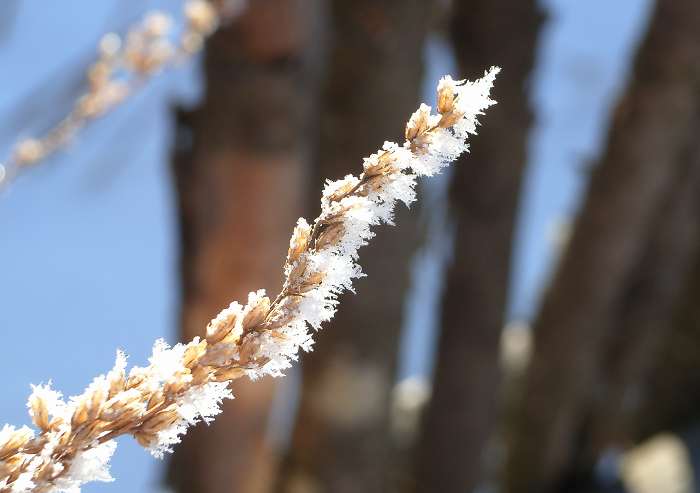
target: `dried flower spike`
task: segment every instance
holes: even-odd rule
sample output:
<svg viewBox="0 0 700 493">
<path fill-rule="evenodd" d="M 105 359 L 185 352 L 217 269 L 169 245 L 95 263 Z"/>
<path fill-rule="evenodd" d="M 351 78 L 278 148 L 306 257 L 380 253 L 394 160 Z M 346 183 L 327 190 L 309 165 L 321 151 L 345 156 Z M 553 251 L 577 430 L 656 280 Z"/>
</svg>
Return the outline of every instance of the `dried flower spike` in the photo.
<svg viewBox="0 0 700 493">
<path fill-rule="evenodd" d="M 466 138 L 476 130 L 478 116 L 494 103 L 488 96 L 498 69 L 494 67 L 476 82 L 456 82 L 446 76 L 439 85 L 439 115 L 432 115 L 425 105 L 409 121 L 403 146 L 387 142 L 380 151 L 364 160 L 365 173 L 326 183 L 321 202 L 321 213 L 311 225 L 300 219 L 293 233 L 284 269 L 285 279 L 282 291 L 272 300 L 261 290 L 250 293 L 245 306 L 233 302 L 208 324 L 205 337 L 171 347 L 157 340 L 148 366 L 126 369 L 126 356 L 118 351 L 113 370 L 94 379 L 82 394 L 66 400 L 47 385 L 35 386 L 27 404 L 38 432 L 6 426 L 0 430 L 0 493 L 39 492 L 76 492 L 87 481 L 111 481 L 107 464 L 116 446 L 115 437 L 130 434 L 157 458 L 170 451 L 188 427 L 200 421 L 209 422 L 219 413 L 222 400 L 232 397 L 228 383 L 245 375 L 252 379 L 265 375 L 280 376 L 298 357 L 299 350 L 311 350 L 313 331 L 335 314 L 339 294 L 352 288 L 352 280 L 363 275 L 357 262 L 359 249 L 374 235 L 370 226 L 391 222 L 397 200 L 409 205 L 415 198 L 414 187 L 418 176 L 432 176 L 467 149 Z M 444 115 L 462 115 L 451 124 L 444 123 Z"/>
</svg>

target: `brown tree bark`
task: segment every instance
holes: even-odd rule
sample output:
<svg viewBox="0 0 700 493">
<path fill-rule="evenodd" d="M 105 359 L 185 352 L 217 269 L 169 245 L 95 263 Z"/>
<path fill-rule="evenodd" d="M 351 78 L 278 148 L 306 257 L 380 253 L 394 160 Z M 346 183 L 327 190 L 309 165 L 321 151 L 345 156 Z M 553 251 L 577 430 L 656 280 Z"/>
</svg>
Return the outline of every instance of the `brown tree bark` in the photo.
<svg viewBox="0 0 700 493">
<path fill-rule="evenodd" d="M 484 450 L 494 430 L 499 379 L 499 339 L 504 322 L 513 230 L 522 173 L 526 159 L 526 140 L 532 117 L 525 85 L 533 66 L 536 41 L 542 17 L 535 1 L 485 0 L 465 0 L 456 3 L 451 23 L 451 33 L 461 74 L 472 76 L 495 64 L 503 67 L 503 74 L 494 90 L 494 98 L 499 102 L 489 112 L 477 138 L 470 144 L 471 151 L 456 167 L 450 194 L 450 210 L 456 229 L 454 260 L 449 268 L 442 304 L 441 323 L 432 396 L 427 408 L 416 449 L 416 491 L 464 492 L 473 490 L 483 477 Z"/>
<path fill-rule="evenodd" d="M 391 455 L 389 428 L 390 391 L 393 385 L 402 317 L 402 307 L 409 280 L 409 262 L 417 244 L 416 219 L 399 210 L 397 215 L 398 229 L 381 233 L 363 253 L 363 268 L 369 280 L 359 280 L 355 286 L 360 297 L 344 296 L 338 314 L 318 338 L 319 350 L 305 356 L 302 364 L 303 382 L 297 422 L 279 488 L 283 492 L 384 492 L 389 490 Z M 419 0 L 336 0 L 329 2 L 332 39 L 329 49 L 329 71 L 323 92 L 321 144 L 318 159 L 319 177 L 338 178 L 359 168 L 362 157 L 376 151 L 385 140 L 402 141 L 405 122 L 418 103 L 422 69 L 423 44 L 431 14 L 431 2 Z"/>
<path fill-rule="evenodd" d="M 642 440 L 662 430 L 683 431 L 692 426 L 697 426 L 700 416 L 697 411 L 700 407 L 700 375 L 697 356 L 700 352 L 700 289 L 700 248 L 697 249 L 693 267 L 690 271 L 689 278 L 675 315 L 672 328 L 666 333 L 647 379 L 640 411 L 634 422 L 635 440 Z"/>
<path fill-rule="evenodd" d="M 249 291 L 265 287 L 273 293 L 281 287 L 281 268 L 296 219 L 304 213 L 309 173 L 309 161 L 315 128 L 313 120 L 318 78 L 319 4 L 305 0 L 258 0 L 249 3 L 244 15 L 214 35 L 207 45 L 205 66 L 207 89 L 203 104 L 193 112 L 181 115 L 175 169 L 180 207 L 182 244 L 181 261 L 183 289 L 182 312 L 182 335 L 185 341 L 202 334 L 207 322 L 232 300 L 245 300 Z M 275 453 L 266 439 L 269 409 L 275 386 L 271 378 L 256 382 L 240 381 L 233 388 L 236 400 L 225 402 L 223 414 L 210 427 L 200 426 L 187 435 L 171 463 L 170 476 L 178 492 L 216 493 L 231 492 L 255 493 L 269 491 L 276 467 Z"/>
<path fill-rule="evenodd" d="M 685 323 L 678 324 L 676 315 L 700 246 L 700 143 L 692 136 L 678 159 L 683 163 L 661 207 L 655 215 L 650 236 L 645 242 L 645 252 L 625 283 L 624 293 L 613 314 L 615 328 L 601 358 L 600 378 L 591 403 L 590 417 L 584 420 L 577 456 L 568 473 L 565 491 L 609 491 L 595 479 L 595 464 L 606 450 L 629 448 L 656 433 L 673 430 L 683 430 L 696 415 L 697 403 L 691 398 L 700 388 L 696 387 L 694 392 L 684 384 L 679 385 L 691 368 L 697 369 L 697 364 L 676 366 L 668 349 L 675 353 L 680 349 L 673 345 L 667 347 L 669 342 L 678 342 L 676 331 L 685 329 Z M 682 354 L 690 347 L 697 350 L 698 344 L 690 345 L 681 337 Z M 694 128 L 700 131 L 700 107 L 697 107 Z M 687 413 L 686 419 L 677 419 L 681 410 Z M 658 383 L 662 384 L 661 390 L 655 387 Z"/>
<path fill-rule="evenodd" d="M 675 305 L 674 315 L 663 333 L 653 360 L 642 386 L 639 409 L 633 421 L 632 433 L 635 440 L 642 440 L 662 430 L 682 431 L 692 426 L 696 426 L 700 418 L 698 411 L 700 407 L 700 374 L 697 356 L 700 352 L 700 263 L 700 243 L 696 235 L 692 261 L 687 269 L 682 294 Z M 697 234 L 697 230 L 700 226 L 700 188 L 697 182 L 693 197 L 695 208 L 693 214 L 683 233 L 690 231 Z M 695 166 L 700 168 L 700 143 L 695 139 Z"/>
<path fill-rule="evenodd" d="M 649 237 L 655 213 L 660 208 L 683 164 L 679 157 L 694 130 L 695 109 L 697 105 L 700 57 L 697 28 L 700 17 L 700 4 L 694 0 L 659 0 L 648 34 L 637 56 L 632 80 L 613 122 L 605 154 L 593 174 L 588 193 L 569 245 L 561 261 L 534 325 L 534 353 L 525 383 L 524 396 L 509 454 L 505 481 L 507 493 L 558 491 L 573 465 L 579 435 L 600 377 L 601 354 L 610 331 L 614 329 L 614 312 L 624 294 L 625 282 L 644 254 L 645 240 Z"/>
<path fill-rule="evenodd" d="M 646 432 L 642 432 L 641 422 L 656 421 L 645 414 L 659 416 L 658 410 L 667 406 L 686 406 L 687 398 L 677 394 L 673 402 L 650 400 L 649 380 L 657 381 L 656 375 L 664 375 L 665 358 L 659 361 L 664 343 L 673 339 L 674 316 L 694 263 L 700 241 L 700 142 L 696 137 L 700 129 L 700 106 L 696 106 L 695 129 L 681 157 L 683 165 L 655 221 L 655 225 L 645 253 L 629 281 L 618 310 L 614 341 L 607 353 L 607 362 L 603 369 L 605 377 L 604 386 L 597 396 L 589 435 L 590 445 L 588 464 L 606 447 L 614 446 L 621 447 L 634 443 L 637 439 L 662 430 L 673 423 L 674 419 L 660 420 L 652 428 L 645 424 Z"/>
</svg>

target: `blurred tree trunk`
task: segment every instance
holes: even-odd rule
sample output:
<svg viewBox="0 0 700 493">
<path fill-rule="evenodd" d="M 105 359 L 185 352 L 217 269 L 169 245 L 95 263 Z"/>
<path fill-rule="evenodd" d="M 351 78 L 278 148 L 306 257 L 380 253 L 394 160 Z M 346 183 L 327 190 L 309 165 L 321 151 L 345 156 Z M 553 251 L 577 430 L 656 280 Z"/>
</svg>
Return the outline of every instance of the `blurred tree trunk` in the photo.
<svg viewBox="0 0 700 493">
<path fill-rule="evenodd" d="M 674 313 L 693 266 L 700 238 L 700 141 L 697 137 L 700 132 L 700 108 L 698 98 L 693 132 L 681 158 L 683 166 L 665 200 L 665 205 L 655 219 L 655 225 L 645 253 L 633 273 L 620 304 L 613 344 L 607 352 L 604 387 L 598 396 L 590 429 L 590 451 L 587 463 L 592 466 L 596 456 L 606 447 L 629 445 L 639 438 L 680 425 L 671 418 L 665 423 L 657 418 L 649 419 L 648 412 L 655 416 L 668 413 L 658 413 L 666 406 L 687 406 L 688 399 L 683 388 L 674 388 L 674 392 L 683 391 L 684 398 L 677 395 L 673 401 L 654 399 L 649 401 L 649 379 L 657 381 L 656 375 L 663 375 L 667 360 L 658 361 L 663 343 L 673 339 Z M 646 431 L 642 433 L 641 422 L 657 421 L 655 426 L 645 425 Z M 695 370 L 700 367 L 695 360 Z M 657 363 L 661 366 L 654 371 Z"/>
<path fill-rule="evenodd" d="M 591 405 L 591 416 L 582 427 L 582 437 L 577 456 L 568 474 L 566 491 L 607 492 L 604 482 L 596 481 L 596 462 L 606 450 L 629 448 L 656 433 L 672 430 L 683 431 L 693 424 L 692 419 L 697 417 L 698 400 L 691 397 L 700 391 L 700 386 L 688 386 L 684 374 L 698 372 L 697 352 L 688 353 L 687 349 L 697 350 L 700 340 L 691 345 L 684 337 L 677 341 L 675 336 L 678 328 L 685 328 L 685 323 L 678 324 L 675 316 L 692 271 L 700 242 L 700 141 L 692 134 L 679 159 L 682 163 L 661 208 L 654 216 L 651 235 L 645 242 L 645 251 L 626 283 L 623 296 L 614 313 L 614 331 L 601 359 L 601 377 Z M 670 345 L 671 353 L 662 349 L 672 341 L 681 342 L 681 354 L 693 355 L 692 359 L 682 358 L 686 363 L 679 366 L 673 363 L 679 347 Z M 696 104 L 695 132 L 700 131 L 700 108 Z M 687 416 L 681 419 L 679 411 Z M 655 387 L 660 382 L 661 390 Z"/>
<path fill-rule="evenodd" d="M 200 109 L 181 115 L 175 169 L 180 205 L 182 245 L 181 264 L 183 284 L 182 336 L 185 341 L 202 334 L 208 321 L 232 300 L 245 300 L 249 291 L 264 287 L 274 294 L 281 286 L 281 268 L 295 221 L 304 211 L 308 184 L 310 151 L 315 129 L 312 120 L 317 87 L 318 3 L 304 0 L 263 0 L 250 2 L 243 16 L 214 35 L 207 45 L 205 67 L 208 90 Z M 276 457 L 266 438 L 269 410 L 275 386 L 269 377 L 259 382 L 239 381 L 234 385 L 235 401 L 225 402 L 223 414 L 209 427 L 200 426 L 187 435 L 171 463 L 170 476 L 178 492 L 206 493 L 269 491 L 275 472 Z"/>
<path fill-rule="evenodd" d="M 534 327 L 534 352 L 526 379 L 522 403 L 509 453 L 505 482 L 507 493 L 569 491 L 562 483 L 575 463 L 575 453 L 594 393 L 600 388 L 602 357 L 609 334 L 615 327 L 615 315 L 624 297 L 624 288 L 634 268 L 640 264 L 657 212 L 670 192 L 683 162 L 679 157 L 693 134 L 700 73 L 700 49 L 697 26 L 700 22 L 700 3 L 695 0 L 659 0 L 648 34 L 638 53 L 630 86 L 615 116 L 604 156 L 593 174 L 588 193 L 569 245 L 545 298 Z"/>
<path fill-rule="evenodd" d="M 694 263 L 684 292 L 674 318 L 672 328 L 665 336 L 647 379 L 642 409 L 635 423 L 636 439 L 641 440 L 662 430 L 682 431 L 697 425 L 700 421 L 700 375 L 698 359 L 700 352 L 700 269 L 700 249 L 696 249 Z M 697 454 L 697 450 L 690 452 Z"/>
<path fill-rule="evenodd" d="M 695 234 L 695 240 L 692 261 L 686 271 L 684 288 L 675 309 L 669 330 L 664 331 L 652 365 L 647 373 L 642 390 L 640 409 L 634 421 L 633 436 L 635 440 L 642 440 L 662 430 L 682 431 L 697 425 L 700 421 L 700 364 L 697 359 L 700 352 L 700 272 L 700 243 L 697 230 L 700 225 L 700 180 L 697 176 L 700 172 L 700 142 L 697 138 L 700 127 L 700 121 L 698 121 L 693 141 L 694 153 L 692 157 L 696 169 L 695 186 L 691 202 L 694 209 L 689 209 L 686 215 L 688 219 L 685 231 L 675 233 L 682 238 L 691 232 Z M 686 184 L 679 188 L 681 192 L 690 187 Z M 700 100 L 695 108 L 700 116 Z"/>
<path fill-rule="evenodd" d="M 297 421 L 279 487 L 283 492 L 384 492 L 389 490 L 392 453 L 389 432 L 390 395 L 394 381 L 404 299 L 409 280 L 409 263 L 418 242 L 416 219 L 398 209 L 397 222 L 401 227 L 380 234 L 362 253 L 362 265 L 370 281 L 360 280 L 355 284 L 359 296 L 347 295 L 343 297 L 338 314 L 318 338 L 319 351 L 304 356 L 303 383 Z M 430 2 L 419 0 L 334 0 L 329 3 L 332 38 L 327 79 L 322 96 L 322 137 L 318 160 L 318 177 L 336 179 L 360 169 L 362 158 L 377 150 L 386 139 L 402 142 L 405 123 L 418 104 L 422 70 L 423 45 L 432 11 Z M 319 192 L 313 191 L 314 203 Z"/>
<path fill-rule="evenodd" d="M 432 396 L 427 408 L 416 450 L 416 491 L 470 492 L 483 477 L 483 463 L 487 442 L 494 430 L 499 382 L 499 342 L 505 315 L 512 239 L 522 173 L 526 161 L 527 135 L 532 121 L 526 87 L 534 63 L 536 43 L 542 17 L 535 1 L 485 0 L 465 0 L 456 3 L 451 23 L 451 34 L 462 76 L 474 77 L 491 65 L 500 65 L 505 70 L 493 92 L 498 105 L 489 110 L 485 123 L 471 144 L 471 154 L 464 156 L 457 165 L 450 193 L 451 214 L 456 226 L 455 256 L 449 269 L 442 304 L 441 325 Z"/>
</svg>

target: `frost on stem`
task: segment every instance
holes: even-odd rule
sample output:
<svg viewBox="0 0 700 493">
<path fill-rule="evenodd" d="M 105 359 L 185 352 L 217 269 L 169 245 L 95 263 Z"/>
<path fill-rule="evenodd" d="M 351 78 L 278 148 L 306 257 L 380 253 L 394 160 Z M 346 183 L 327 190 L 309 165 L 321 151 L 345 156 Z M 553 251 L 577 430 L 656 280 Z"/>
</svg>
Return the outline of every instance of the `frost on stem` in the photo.
<svg viewBox="0 0 700 493">
<path fill-rule="evenodd" d="M 352 280 L 363 276 L 358 260 L 358 250 L 374 236 L 371 227 L 381 223 L 391 224 L 397 200 L 409 205 L 415 200 L 414 187 L 418 176 L 433 176 L 467 149 L 466 138 L 477 131 L 477 117 L 494 102 L 488 96 L 499 68 L 493 68 L 475 82 L 455 81 L 447 75 L 439 82 L 437 112 L 424 104 L 412 115 L 405 129 L 406 142 L 401 146 L 387 141 L 378 152 L 364 159 L 362 174 L 326 182 L 321 199 L 321 213 L 311 225 L 300 218 L 293 232 L 284 269 L 285 281 L 281 292 L 272 300 L 261 290 L 250 293 L 246 305 L 233 302 L 208 324 L 204 337 L 170 347 L 163 340 L 156 341 L 148 366 L 126 369 L 126 356 L 118 351 L 114 367 L 106 375 L 97 376 L 82 394 L 66 400 L 48 385 L 34 386 L 27 405 L 36 430 L 6 426 L 0 431 L 0 493 L 79 491 L 81 484 L 90 481 L 112 481 L 107 465 L 116 445 L 113 438 L 128 433 L 157 458 L 170 451 L 189 427 L 200 421 L 209 422 L 221 411 L 221 401 L 233 397 L 227 385 L 233 380 L 245 375 L 252 379 L 265 375 L 280 376 L 298 357 L 299 350 L 311 351 L 313 333 L 334 316 L 341 292 L 352 291 Z"/>
</svg>

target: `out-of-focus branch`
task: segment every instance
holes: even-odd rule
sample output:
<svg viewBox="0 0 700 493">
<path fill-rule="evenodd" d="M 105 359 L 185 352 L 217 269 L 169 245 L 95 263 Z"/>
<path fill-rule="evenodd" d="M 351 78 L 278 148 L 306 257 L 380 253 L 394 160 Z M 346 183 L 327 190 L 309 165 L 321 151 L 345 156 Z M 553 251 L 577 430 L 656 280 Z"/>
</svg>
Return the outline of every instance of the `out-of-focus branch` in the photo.
<svg viewBox="0 0 700 493">
<path fill-rule="evenodd" d="M 236 11 L 231 3 L 215 5 L 206 0 L 187 0 L 184 7 L 185 26 L 173 40 L 173 19 L 165 13 L 156 11 L 146 14 L 141 22 L 129 30 L 124 39 L 112 32 L 102 38 L 98 47 L 98 58 L 87 70 L 87 90 L 78 97 L 69 113 L 42 136 L 34 138 L 25 138 L 16 143 L 9 158 L 0 164 L 0 187 L 7 186 L 21 170 L 44 161 L 64 147 L 81 129 L 92 121 L 108 113 L 124 101 L 156 74 L 168 67 L 179 64 L 201 50 L 205 38 L 215 31 L 221 20 L 222 12 L 232 13 Z"/>
</svg>

